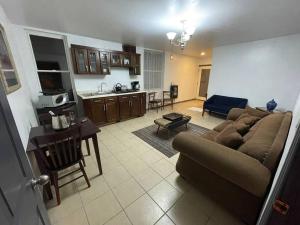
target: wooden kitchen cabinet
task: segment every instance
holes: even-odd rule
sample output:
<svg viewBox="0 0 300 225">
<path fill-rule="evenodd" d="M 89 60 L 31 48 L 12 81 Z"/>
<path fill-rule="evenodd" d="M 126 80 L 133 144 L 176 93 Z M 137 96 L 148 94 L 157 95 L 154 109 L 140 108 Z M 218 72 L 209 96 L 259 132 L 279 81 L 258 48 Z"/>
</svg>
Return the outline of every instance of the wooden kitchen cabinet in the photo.
<svg viewBox="0 0 300 225">
<path fill-rule="evenodd" d="M 105 100 L 106 118 L 106 122 L 109 123 L 114 123 L 119 121 L 120 120 L 119 109 L 119 105 L 118 98 L 116 97 L 106 97 Z"/>
<path fill-rule="evenodd" d="M 106 51 L 100 51 L 100 60 L 101 70 L 101 74 L 106 75 L 110 74 L 110 53 Z"/>
<path fill-rule="evenodd" d="M 93 50 L 87 50 L 88 58 L 88 72 L 91 74 L 99 74 L 101 73 L 100 66 L 100 62 L 99 51 Z"/>
<path fill-rule="evenodd" d="M 141 107 L 140 94 L 132 94 L 134 95 L 130 95 L 130 101 L 131 111 L 131 115 L 129 116 L 133 117 L 137 117 L 141 115 Z"/>
<path fill-rule="evenodd" d="M 131 61 L 132 63 L 130 68 L 129 69 L 129 74 L 132 75 L 141 75 L 141 61 L 140 59 L 141 55 L 139 54 L 132 54 L 131 57 Z"/>
<path fill-rule="evenodd" d="M 120 95 L 108 97 L 103 97 L 87 99 L 83 99 L 83 103 L 84 107 L 85 115 L 95 123 L 100 126 L 111 123 L 115 123 L 119 121 L 137 117 L 142 116 L 146 113 L 146 93 L 139 93 L 135 94 Z"/>
<path fill-rule="evenodd" d="M 145 114 L 146 112 L 146 93 L 142 93 L 140 94 L 141 108 L 141 112 L 140 110 L 141 116 Z"/>
<path fill-rule="evenodd" d="M 77 74 L 87 74 L 89 72 L 88 63 L 88 53 L 87 49 L 78 48 L 74 48 L 73 51 L 73 59 L 74 69 Z"/>
<path fill-rule="evenodd" d="M 91 103 L 91 109 L 92 121 L 99 125 L 101 125 L 107 123 L 106 113 L 105 104 L 105 99 L 101 98 L 90 99 Z"/>
<path fill-rule="evenodd" d="M 120 96 L 118 97 L 119 99 L 120 116 L 120 120 L 125 120 L 131 117 L 131 113 L 130 100 L 130 96 L 128 95 L 123 95 L 125 96 Z"/>
<path fill-rule="evenodd" d="M 73 64 L 75 74 L 96 74 L 107 75 L 111 73 L 111 67 L 128 68 L 130 75 L 141 75 L 141 55 L 134 52 L 118 51 L 109 50 L 71 44 L 71 53 Z"/>
</svg>

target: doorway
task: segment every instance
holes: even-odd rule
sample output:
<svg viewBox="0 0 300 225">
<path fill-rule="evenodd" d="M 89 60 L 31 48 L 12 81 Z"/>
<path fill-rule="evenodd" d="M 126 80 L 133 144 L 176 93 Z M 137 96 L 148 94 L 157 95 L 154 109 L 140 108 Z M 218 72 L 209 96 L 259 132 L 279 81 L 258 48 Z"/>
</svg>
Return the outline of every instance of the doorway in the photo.
<svg viewBox="0 0 300 225">
<path fill-rule="evenodd" d="M 197 90 L 197 97 L 195 98 L 202 100 L 206 100 L 207 98 L 208 87 L 210 74 L 211 68 L 211 66 L 202 66 L 204 67 L 200 67 L 199 72 Z"/>
</svg>

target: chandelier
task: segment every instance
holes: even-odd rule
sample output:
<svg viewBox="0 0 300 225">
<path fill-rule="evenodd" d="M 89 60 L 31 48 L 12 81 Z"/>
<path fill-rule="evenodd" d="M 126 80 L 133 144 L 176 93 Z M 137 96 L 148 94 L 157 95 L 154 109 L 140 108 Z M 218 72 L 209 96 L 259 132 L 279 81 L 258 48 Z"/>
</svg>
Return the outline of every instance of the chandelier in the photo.
<svg viewBox="0 0 300 225">
<path fill-rule="evenodd" d="M 181 50 L 184 50 L 185 46 L 186 48 L 187 43 L 191 38 L 193 34 L 194 33 L 196 28 L 195 27 L 190 25 L 189 26 L 185 23 L 188 21 L 184 20 L 183 20 L 181 21 L 182 25 L 182 32 L 178 35 L 174 32 L 169 32 L 166 34 L 168 39 L 169 39 L 171 45 L 173 45 L 181 48 Z"/>
</svg>

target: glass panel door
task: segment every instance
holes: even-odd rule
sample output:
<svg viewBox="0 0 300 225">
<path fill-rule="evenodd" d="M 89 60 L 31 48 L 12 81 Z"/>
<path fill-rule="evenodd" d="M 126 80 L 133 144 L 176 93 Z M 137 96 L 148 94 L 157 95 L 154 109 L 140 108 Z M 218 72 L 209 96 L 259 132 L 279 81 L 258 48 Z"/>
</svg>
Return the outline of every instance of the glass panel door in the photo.
<svg viewBox="0 0 300 225">
<path fill-rule="evenodd" d="M 77 49 L 75 50 L 76 52 L 76 57 L 78 73 L 86 73 L 88 72 L 87 57 L 87 51 L 83 49 Z"/>
<path fill-rule="evenodd" d="M 90 73 L 100 73 L 100 68 L 99 70 L 100 66 L 99 53 L 98 51 L 89 50 L 88 52 L 89 62 L 89 69 Z"/>
</svg>

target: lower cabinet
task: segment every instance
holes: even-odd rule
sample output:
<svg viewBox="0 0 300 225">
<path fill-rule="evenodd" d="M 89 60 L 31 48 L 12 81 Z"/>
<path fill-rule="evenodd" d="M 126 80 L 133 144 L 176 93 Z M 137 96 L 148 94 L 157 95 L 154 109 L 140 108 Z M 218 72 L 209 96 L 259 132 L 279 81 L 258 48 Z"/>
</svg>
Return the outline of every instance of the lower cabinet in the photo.
<svg viewBox="0 0 300 225">
<path fill-rule="evenodd" d="M 120 114 L 120 120 L 125 120 L 131 117 L 131 111 L 130 100 L 130 96 L 128 95 L 123 95 L 125 96 L 121 96 L 117 97 L 119 98 Z"/>
<path fill-rule="evenodd" d="M 136 117 L 143 116 L 146 112 L 146 93 L 137 93 L 139 94 L 118 95 L 120 96 L 104 97 L 83 100 L 83 103 L 86 116 L 99 126 L 103 125 L 117 122 L 121 120 L 125 120 Z"/>
<path fill-rule="evenodd" d="M 129 116 L 133 117 L 137 117 L 141 115 L 141 109 L 140 94 L 134 94 L 136 95 L 131 95 L 130 97 L 131 111 L 131 115 Z"/>
<path fill-rule="evenodd" d="M 118 122 L 120 120 L 119 111 L 119 107 L 118 98 L 116 97 L 108 97 L 106 98 L 105 99 L 105 103 L 106 117 L 106 121 L 107 123 L 111 123 Z"/>
</svg>

